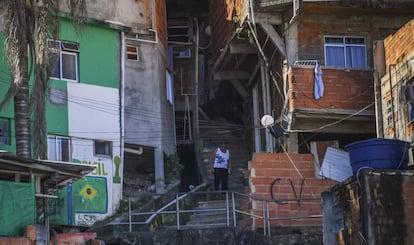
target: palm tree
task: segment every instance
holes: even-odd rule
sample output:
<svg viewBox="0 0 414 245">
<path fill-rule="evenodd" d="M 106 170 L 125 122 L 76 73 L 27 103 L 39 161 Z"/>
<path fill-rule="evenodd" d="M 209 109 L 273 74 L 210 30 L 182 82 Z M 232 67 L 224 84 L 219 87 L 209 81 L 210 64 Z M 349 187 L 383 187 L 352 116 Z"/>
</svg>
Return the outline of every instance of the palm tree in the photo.
<svg viewBox="0 0 414 245">
<path fill-rule="evenodd" d="M 52 62 L 48 47 L 48 39 L 58 39 L 59 29 L 59 0 L 0 0 L 1 6 L 4 6 L 6 11 L 5 26 L 4 30 L 5 34 L 5 43 L 6 57 L 12 77 L 12 83 L 4 99 L 0 103 L 0 109 L 13 98 L 14 100 L 15 121 L 16 153 L 19 156 L 28 158 L 32 157 L 31 150 L 31 142 L 34 147 L 33 158 L 46 159 L 46 154 L 47 142 L 46 138 L 45 101 L 49 77 L 51 70 Z M 86 7 L 85 0 L 67 0 L 72 17 L 78 27 L 86 13 Z M 31 91 L 29 91 L 29 80 L 33 80 L 33 86 Z M 33 138 L 31 138 L 31 132 L 33 132 Z"/>
</svg>

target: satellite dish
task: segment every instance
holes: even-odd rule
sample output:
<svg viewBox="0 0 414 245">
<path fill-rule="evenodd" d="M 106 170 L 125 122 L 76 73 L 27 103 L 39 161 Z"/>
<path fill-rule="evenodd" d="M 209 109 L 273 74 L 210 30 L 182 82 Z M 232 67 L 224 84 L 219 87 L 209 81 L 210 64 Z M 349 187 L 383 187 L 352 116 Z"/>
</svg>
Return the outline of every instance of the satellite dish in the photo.
<svg viewBox="0 0 414 245">
<path fill-rule="evenodd" d="M 274 124 L 274 120 L 272 116 L 270 115 L 265 115 L 261 118 L 261 122 L 262 126 L 264 126 L 266 128 L 272 126 Z"/>
</svg>

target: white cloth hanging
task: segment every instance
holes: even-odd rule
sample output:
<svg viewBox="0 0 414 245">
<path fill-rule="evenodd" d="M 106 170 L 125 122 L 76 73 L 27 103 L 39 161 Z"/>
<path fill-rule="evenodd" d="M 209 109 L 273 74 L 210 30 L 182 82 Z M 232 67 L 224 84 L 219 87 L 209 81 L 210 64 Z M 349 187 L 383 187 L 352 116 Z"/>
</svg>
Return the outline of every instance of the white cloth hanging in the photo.
<svg viewBox="0 0 414 245">
<path fill-rule="evenodd" d="M 323 73 L 321 68 L 318 61 L 317 63 L 316 61 L 314 72 L 314 97 L 317 101 L 319 99 L 323 96 L 324 90 L 324 86 L 322 76 Z"/>
</svg>

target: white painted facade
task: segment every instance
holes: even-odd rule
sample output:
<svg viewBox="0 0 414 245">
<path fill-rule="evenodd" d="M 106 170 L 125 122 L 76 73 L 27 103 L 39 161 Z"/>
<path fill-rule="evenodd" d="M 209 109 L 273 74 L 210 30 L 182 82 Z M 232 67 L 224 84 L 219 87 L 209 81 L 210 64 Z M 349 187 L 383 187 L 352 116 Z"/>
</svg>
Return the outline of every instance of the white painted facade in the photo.
<svg viewBox="0 0 414 245">
<path fill-rule="evenodd" d="M 95 222 L 115 213 L 119 206 L 122 196 L 122 177 L 123 167 L 122 161 L 118 161 L 118 167 L 115 163 L 116 158 L 122 159 L 121 150 L 121 139 L 119 89 L 78 83 L 68 83 L 68 105 L 69 133 L 72 143 L 72 159 L 83 164 L 91 164 L 96 166 L 96 170 L 87 176 L 91 176 L 106 179 L 106 193 L 99 192 L 98 195 L 107 195 L 107 213 L 76 213 L 76 221 L 77 225 L 91 225 Z M 111 142 L 111 155 L 96 155 L 94 144 L 95 140 Z"/>
</svg>

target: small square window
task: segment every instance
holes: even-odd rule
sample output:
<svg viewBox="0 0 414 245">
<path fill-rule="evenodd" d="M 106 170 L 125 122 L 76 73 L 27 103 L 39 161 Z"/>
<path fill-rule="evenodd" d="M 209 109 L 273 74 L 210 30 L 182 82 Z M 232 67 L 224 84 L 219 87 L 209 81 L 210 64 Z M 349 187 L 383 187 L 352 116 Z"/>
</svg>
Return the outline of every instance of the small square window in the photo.
<svg viewBox="0 0 414 245">
<path fill-rule="evenodd" d="M 127 59 L 130 60 L 139 61 L 139 52 L 138 52 L 139 50 L 137 46 L 129 45 L 127 45 L 127 52 L 126 56 L 127 54 Z"/>
<path fill-rule="evenodd" d="M 71 161 L 71 155 L 70 138 L 61 136 L 49 135 L 48 138 L 48 160 L 60 161 L 64 161 L 68 162 Z"/>
<path fill-rule="evenodd" d="M 94 145 L 95 145 L 94 150 L 95 148 L 95 155 L 110 156 L 112 155 L 112 142 L 106 141 L 95 140 Z"/>
<path fill-rule="evenodd" d="M 0 118 L 0 144 L 9 145 L 10 145 L 10 121 L 7 119 Z"/>
</svg>

